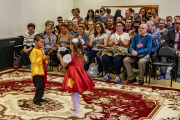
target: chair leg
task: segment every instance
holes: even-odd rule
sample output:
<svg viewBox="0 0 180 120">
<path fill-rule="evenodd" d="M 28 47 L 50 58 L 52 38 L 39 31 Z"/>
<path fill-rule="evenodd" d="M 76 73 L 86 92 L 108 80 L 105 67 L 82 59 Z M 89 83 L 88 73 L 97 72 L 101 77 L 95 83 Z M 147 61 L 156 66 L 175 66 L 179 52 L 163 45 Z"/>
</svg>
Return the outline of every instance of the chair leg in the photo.
<svg viewBox="0 0 180 120">
<path fill-rule="evenodd" d="M 150 82 L 151 74 L 151 70 L 150 68 L 149 77 L 149 84 L 150 86 Z"/>
</svg>

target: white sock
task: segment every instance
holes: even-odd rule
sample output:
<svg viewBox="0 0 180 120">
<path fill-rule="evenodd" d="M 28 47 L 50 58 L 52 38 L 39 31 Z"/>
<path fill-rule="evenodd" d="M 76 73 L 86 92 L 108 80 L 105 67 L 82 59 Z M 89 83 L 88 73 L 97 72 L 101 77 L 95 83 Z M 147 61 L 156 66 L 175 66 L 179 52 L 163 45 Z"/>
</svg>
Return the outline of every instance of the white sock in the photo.
<svg viewBox="0 0 180 120">
<path fill-rule="evenodd" d="M 76 113 L 79 114 L 79 93 L 77 92 L 71 92 L 72 96 L 73 105 Z"/>
</svg>

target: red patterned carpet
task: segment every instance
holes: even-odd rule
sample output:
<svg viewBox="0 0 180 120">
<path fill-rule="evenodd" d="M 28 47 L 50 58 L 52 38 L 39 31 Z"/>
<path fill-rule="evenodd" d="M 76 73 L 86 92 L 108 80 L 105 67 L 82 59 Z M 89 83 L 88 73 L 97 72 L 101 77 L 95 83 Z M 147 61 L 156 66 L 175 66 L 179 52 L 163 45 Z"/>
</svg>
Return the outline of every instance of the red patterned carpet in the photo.
<svg viewBox="0 0 180 120">
<path fill-rule="evenodd" d="M 80 118 L 75 117 L 70 114 L 70 108 L 72 104 L 70 93 L 61 90 L 61 84 L 63 80 L 63 76 L 55 74 L 48 74 L 48 84 L 46 85 L 44 98 L 48 101 L 41 106 L 34 105 L 32 101 L 34 94 L 35 89 L 32 81 L 30 72 L 21 70 L 11 70 L 7 72 L 0 73 L 0 120 L 64 120 L 123 120 L 180 120 L 180 90 L 167 88 L 148 86 L 131 85 L 121 84 L 115 84 L 111 82 L 107 83 L 99 80 L 94 80 L 96 87 L 91 91 L 86 91 L 81 94 L 80 105 Z"/>
</svg>

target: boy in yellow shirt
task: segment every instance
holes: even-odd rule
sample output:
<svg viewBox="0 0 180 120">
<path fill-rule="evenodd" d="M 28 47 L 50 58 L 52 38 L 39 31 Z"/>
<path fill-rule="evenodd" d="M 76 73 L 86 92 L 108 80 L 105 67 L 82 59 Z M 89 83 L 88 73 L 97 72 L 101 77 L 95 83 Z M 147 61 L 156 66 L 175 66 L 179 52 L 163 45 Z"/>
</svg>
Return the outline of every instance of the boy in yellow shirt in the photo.
<svg viewBox="0 0 180 120">
<path fill-rule="evenodd" d="M 46 102 L 46 100 L 42 99 L 42 98 L 44 94 L 45 83 L 47 82 L 47 72 L 46 65 L 44 65 L 48 63 L 49 56 L 44 54 L 44 52 L 42 48 L 44 45 L 44 40 L 43 36 L 42 36 L 38 34 L 34 37 L 35 46 L 31 52 L 29 56 L 31 63 L 31 74 L 33 78 L 33 82 L 35 87 L 36 87 L 36 91 L 35 96 L 33 100 L 34 104 L 41 106 L 42 105 L 41 102 Z"/>
</svg>

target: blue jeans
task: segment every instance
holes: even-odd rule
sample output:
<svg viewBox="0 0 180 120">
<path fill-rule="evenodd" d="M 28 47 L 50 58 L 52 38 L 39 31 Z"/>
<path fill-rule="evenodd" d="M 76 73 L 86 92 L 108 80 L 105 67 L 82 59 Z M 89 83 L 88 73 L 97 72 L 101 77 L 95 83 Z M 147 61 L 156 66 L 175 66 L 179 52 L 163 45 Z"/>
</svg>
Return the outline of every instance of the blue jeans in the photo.
<svg viewBox="0 0 180 120">
<path fill-rule="evenodd" d="M 114 57 L 114 58 L 112 56 L 108 56 L 106 53 L 105 55 L 103 55 L 102 59 L 102 63 L 106 73 L 110 73 L 110 60 L 113 58 L 113 60 L 114 64 L 113 62 L 114 66 L 116 75 L 120 75 L 121 71 L 121 67 L 123 66 L 123 62 L 124 56 L 119 55 Z"/>
<path fill-rule="evenodd" d="M 99 72 L 102 72 L 102 63 L 99 56 L 95 55 L 100 51 L 98 51 L 91 50 L 87 52 L 86 55 L 88 57 L 89 61 L 93 58 L 93 57 L 97 57 L 96 58 L 98 64 L 98 68 Z M 88 62 L 86 65 L 85 70 L 88 70 L 90 63 L 91 62 Z"/>
</svg>

